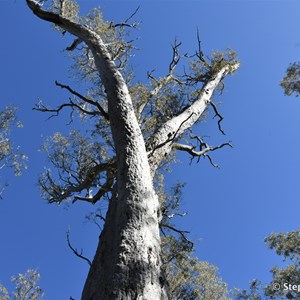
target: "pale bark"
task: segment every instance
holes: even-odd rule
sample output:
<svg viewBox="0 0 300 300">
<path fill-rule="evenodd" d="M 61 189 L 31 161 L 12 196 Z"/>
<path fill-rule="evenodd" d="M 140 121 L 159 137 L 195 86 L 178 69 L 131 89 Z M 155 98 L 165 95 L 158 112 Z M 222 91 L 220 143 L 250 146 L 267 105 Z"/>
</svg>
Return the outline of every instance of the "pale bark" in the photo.
<svg viewBox="0 0 300 300">
<path fill-rule="evenodd" d="M 100 237 L 99 245 L 83 290 L 82 299 L 97 299 L 101 300 L 126 299 L 166 299 L 165 287 L 163 283 L 163 277 L 161 273 L 159 223 L 159 203 L 154 190 L 143 137 L 135 115 L 128 89 L 122 76 L 111 59 L 110 55 L 100 37 L 89 29 L 53 13 L 45 11 L 33 0 L 27 0 L 27 4 L 38 17 L 54 23 L 84 41 L 93 53 L 96 66 L 106 90 L 108 99 L 108 113 L 117 156 L 117 178 L 104 229 Z"/>
<path fill-rule="evenodd" d="M 152 180 L 153 175 L 164 156 L 170 153 L 174 140 L 194 124 L 200 117 L 209 103 L 214 90 L 222 79 L 233 67 L 228 66 L 221 69 L 206 85 L 198 99 L 182 113 L 163 124 L 155 134 L 149 139 L 146 150 L 144 139 L 135 114 L 129 92 L 123 77 L 117 68 L 100 36 L 87 27 L 72 21 L 60 15 L 43 10 L 35 0 L 26 0 L 28 5 L 35 15 L 42 19 L 53 23 L 72 34 L 87 45 L 91 51 L 98 71 L 107 94 L 108 104 L 108 114 L 117 158 L 116 162 L 117 170 L 116 180 L 106 217 L 105 225 L 100 237 L 99 244 L 82 293 L 82 299 L 87 300 L 122 300 L 136 299 L 145 300 L 159 300 L 167 299 L 165 281 L 161 270 L 159 224 L 161 216 L 158 199 L 155 193 Z"/>
<path fill-rule="evenodd" d="M 209 80 L 203 88 L 198 98 L 187 108 L 180 114 L 164 123 L 149 139 L 147 143 L 147 147 L 148 157 L 152 172 L 153 175 L 163 158 L 168 156 L 172 149 L 175 140 L 183 133 L 194 125 L 201 116 L 210 103 L 214 91 L 217 87 L 222 79 L 230 72 L 232 72 L 239 67 L 239 63 L 234 64 L 236 65 L 230 66 L 228 65 L 220 69 L 211 80 Z"/>
</svg>

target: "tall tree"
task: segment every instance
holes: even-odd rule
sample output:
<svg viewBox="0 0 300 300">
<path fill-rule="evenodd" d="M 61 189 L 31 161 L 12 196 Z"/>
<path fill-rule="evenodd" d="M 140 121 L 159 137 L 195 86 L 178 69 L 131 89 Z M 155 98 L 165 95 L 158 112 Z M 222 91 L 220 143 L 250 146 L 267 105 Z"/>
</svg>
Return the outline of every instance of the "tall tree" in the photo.
<svg viewBox="0 0 300 300">
<path fill-rule="evenodd" d="M 43 8 L 39 1 L 27 0 L 28 6 L 36 16 L 51 23 L 63 34 L 69 33 L 75 37 L 74 42 L 66 49 L 73 52 L 76 68 L 83 79 L 88 80 L 92 84 L 84 96 L 69 86 L 56 82 L 58 86 L 69 91 L 74 97 L 54 110 L 39 103 L 36 110 L 58 113 L 66 107 L 77 110 L 83 118 L 91 117 L 95 127 L 90 132 L 90 136 L 82 136 L 79 131 L 73 131 L 68 138 L 58 133 L 48 141 L 49 159 L 58 170 L 58 179 L 49 170 L 39 179 L 44 196 L 50 202 L 60 203 L 71 197 L 74 201 L 86 201 L 94 204 L 104 197 L 108 198 L 109 204 L 95 257 L 92 262 L 82 295 L 82 299 L 168 299 L 167 282 L 162 268 L 161 253 L 161 242 L 159 228 L 163 215 L 162 205 L 155 190 L 160 167 L 172 159 L 172 154 L 177 151 L 185 151 L 193 157 L 206 157 L 214 165 L 209 153 L 225 146 L 231 146 L 229 142 L 215 147 L 210 146 L 201 138 L 192 133 L 191 129 L 210 106 L 219 120 L 219 129 L 223 132 L 220 124 L 222 117 L 212 99 L 214 91 L 223 89 L 223 80 L 228 74 L 232 74 L 239 66 L 233 51 L 215 52 L 209 59 L 205 58 L 200 47 L 194 56 L 180 55 L 179 50 L 180 43 L 175 42 L 168 74 L 162 78 L 155 78 L 152 73 L 148 73 L 150 84 L 134 83 L 129 66 L 130 51 L 134 48 L 133 43 L 127 40 L 127 29 L 136 27 L 136 22 L 130 23 L 132 16 L 122 23 L 104 22 L 101 12 L 96 9 L 84 16 L 78 16 L 79 7 L 77 3 L 69 0 L 54 1 Z M 175 68 L 183 58 L 190 58 L 189 68 L 180 75 L 175 73 Z"/>
</svg>

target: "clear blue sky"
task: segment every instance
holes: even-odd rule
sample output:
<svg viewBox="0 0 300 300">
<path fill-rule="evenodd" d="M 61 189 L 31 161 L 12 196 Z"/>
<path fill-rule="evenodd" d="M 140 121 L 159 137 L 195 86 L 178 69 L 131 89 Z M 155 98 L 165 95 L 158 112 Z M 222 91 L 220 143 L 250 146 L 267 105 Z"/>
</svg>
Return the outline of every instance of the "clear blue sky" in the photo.
<svg viewBox="0 0 300 300">
<path fill-rule="evenodd" d="M 222 277 L 232 287 L 246 288 L 250 279 L 257 278 L 267 283 L 270 278 L 269 269 L 282 261 L 264 246 L 264 238 L 273 231 L 279 232 L 299 229 L 300 129 L 300 103 L 298 99 L 283 96 L 279 83 L 289 62 L 298 60 L 300 56 L 300 20 L 299 16 L 300 6 L 299 1 L 80 1 L 84 10 L 101 5 L 105 18 L 122 21 L 141 5 L 138 18 L 142 20 L 141 29 L 138 33 L 141 38 L 136 44 L 144 50 L 136 53 L 133 61 L 138 77 L 145 81 L 147 71 L 155 68 L 160 75 L 166 74 L 171 55 L 170 45 L 176 35 L 183 43 L 182 50 L 193 52 L 196 47 L 196 27 L 200 32 L 203 48 L 208 54 L 211 50 L 231 48 L 237 51 L 241 62 L 241 67 L 235 75 L 227 79 L 224 94 L 215 101 L 223 101 L 220 110 L 225 117 L 223 125 L 227 135 L 223 136 L 218 132 L 216 121 L 209 118 L 197 130 L 200 135 L 211 135 L 210 141 L 214 145 L 229 140 L 235 144 L 235 149 L 225 149 L 213 154 L 215 161 L 222 166 L 220 170 L 215 169 L 206 161 L 188 166 L 189 158 L 185 155 L 180 156 L 181 161 L 167 179 L 169 184 L 178 180 L 187 182 L 183 202 L 189 215 L 180 222 L 181 228 L 191 231 L 191 238 L 196 240 L 196 255 L 202 260 L 206 260 L 218 266 Z M 1 236 L 0 259 L 0 281 L 10 288 L 9 280 L 12 275 L 37 267 L 41 274 L 41 285 L 46 293 L 46 299 L 67 299 L 71 296 L 79 300 L 89 265 L 73 255 L 67 246 L 65 233 L 70 225 L 72 243 L 89 257 L 93 257 L 99 233 L 96 226 L 84 221 L 85 214 L 93 209 L 86 203 L 77 203 L 69 208 L 63 206 L 47 205 L 40 197 L 36 179 L 46 165 L 44 153 L 38 151 L 45 137 L 57 131 L 66 131 L 67 115 L 46 121 L 47 116 L 31 110 L 39 96 L 54 107 L 68 96 L 53 85 L 55 80 L 76 86 L 67 70 L 69 62 L 62 50 L 69 45 L 70 39 L 61 37 L 58 33 L 50 29 L 50 25 L 36 18 L 21 0 L 0 0 L 0 12 L 2 45 L 0 49 L 1 83 L 1 109 L 12 102 L 19 107 L 19 116 L 25 127 L 14 132 L 14 143 L 21 146 L 22 151 L 29 155 L 28 169 L 19 179 L 7 174 L 1 174 L 1 181 L 8 180 L 10 184 L 0 205 L 0 228 Z"/>
</svg>

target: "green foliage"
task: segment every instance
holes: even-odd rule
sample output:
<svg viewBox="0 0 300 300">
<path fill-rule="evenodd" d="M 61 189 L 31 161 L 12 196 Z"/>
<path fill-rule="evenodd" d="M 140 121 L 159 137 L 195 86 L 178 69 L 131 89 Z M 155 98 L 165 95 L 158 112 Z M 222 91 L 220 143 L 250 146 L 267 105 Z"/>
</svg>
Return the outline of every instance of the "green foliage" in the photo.
<svg viewBox="0 0 300 300">
<path fill-rule="evenodd" d="M 169 295 L 170 299 L 199 300 L 225 300 L 229 299 L 227 295 L 228 295 L 227 285 L 222 280 L 219 276 L 217 267 L 203 261 L 199 261 L 196 257 L 192 257 L 189 253 L 183 253 L 180 259 L 177 259 L 167 264 L 166 269 L 167 280 L 169 284 Z"/>
<path fill-rule="evenodd" d="M 52 3 L 51 11 L 52 11 L 57 14 L 60 14 L 66 18 L 74 22 L 78 22 L 79 20 L 78 13 L 79 15 L 79 6 L 77 2 L 76 1 L 66 0 L 63 1 L 59 0 L 54 0 Z"/>
<path fill-rule="evenodd" d="M 9 300 L 9 294 L 7 289 L 0 283 L 0 300 Z"/>
<path fill-rule="evenodd" d="M 22 154 L 18 153 L 18 148 L 14 148 L 13 144 L 10 137 L 12 127 L 15 126 L 20 128 L 22 125 L 16 118 L 16 108 L 12 106 L 9 106 L 4 109 L 0 111 L 0 165 L 1 163 L 0 170 L 7 166 L 13 168 L 15 175 L 21 175 L 22 168 L 26 168 L 26 164 L 27 156 Z"/>
<path fill-rule="evenodd" d="M 289 96 L 294 95 L 298 97 L 300 93 L 300 62 L 295 62 L 290 64 L 290 65 L 287 69 L 286 74 L 280 83 L 281 86 L 284 90 L 285 95 Z"/>
<path fill-rule="evenodd" d="M 44 293 L 38 284 L 40 278 L 40 274 L 36 270 L 30 269 L 23 274 L 18 274 L 18 276 L 13 276 L 10 281 L 15 285 L 15 289 L 11 295 L 11 299 L 18 300 L 40 300 L 44 299 Z M 6 300 L 10 299 L 8 291 L 4 286 L 0 284 L 0 300 Z"/>
<path fill-rule="evenodd" d="M 178 183 L 171 188 L 170 192 L 166 192 L 163 183 L 163 179 L 160 175 L 156 185 L 156 190 L 161 204 L 162 214 L 162 220 L 160 225 L 162 234 L 162 238 L 161 242 L 163 266 L 168 286 L 169 299 L 188 300 L 225 300 L 229 299 L 227 286 L 219 276 L 217 267 L 207 262 L 199 261 L 197 257 L 193 257 L 194 247 L 193 243 L 187 239 L 186 232 L 178 229 L 175 224 L 176 217 L 182 217 L 187 214 L 180 211 L 182 195 L 182 190 L 186 184 Z"/>
<path fill-rule="evenodd" d="M 56 133 L 51 137 L 46 140 L 42 149 L 43 151 L 47 152 L 49 161 L 54 167 L 58 177 L 58 182 L 54 182 L 51 177 L 52 170 L 48 169 L 41 175 L 39 181 L 42 192 L 42 196 L 50 202 L 56 202 L 60 203 L 63 199 L 67 199 L 72 196 L 72 193 L 78 192 L 79 194 L 83 188 L 88 194 L 91 188 L 97 188 L 102 179 L 100 175 L 89 181 L 89 171 L 94 167 L 100 164 L 104 161 L 108 160 L 109 156 L 106 146 L 102 143 L 94 141 L 82 135 L 79 130 L 74 130 L 67 136 L 63 136 L 60 132 Z"/>
<path fill-rule="evenodd" d="M 273 233 L 265 239 L 266 244 L 270 249 L 275 250 L 278 255 L 282 255 L 285 261 L 290 261 L 291 263 L 282 268 L 275 267 L 271 270 L 272 276 L 272 281 L 264 287 L 261 282 L 256 280 L 252 281 L 250 285 L 250 291 L 236 289 L 233 294 L 235 300 L 251 300 L 274 299 L 282 300 L 287 299 L 300 299 L 300 293 L 297 288 L 288 288 L 294 285 L 297 287 L 300 283 L 300 247 L 299 249 L 300 241 L 300 230 L 277 234 Z"/>
<path fill-rule="evenodd" d="M 237 53 L 233 50 L 229 48 L 228 48 L 224 51 L 215 51 L 212 53 L 210 61 L 211 73 L 215 73 L 222 69 L 223 67 L 228 66 L 229 66 L 229 73 L 231 74 L 235 72 L 236 68 L 234 67 L 238 62 L 237 57 Z"/>
<path fill-rule="evenodd" d="M 270 249 L 274 249 L 278 255 L 283 255 L 285 259 L 290 259 L 294 261 L 294 262 L 299 261 L 300 261 L 300 230 L 295 230 L 297 231 L 293 231 L 285 233 L 278 233 L 280 234 L 273 233 L 265 239 L 265 241 L 267 245 Z"/>
<path fill-rule="evenodd" d="M 300 283 L 300 230 L 290 232 L 277 234 L 273 232 L 265 241 L 269 248 L 275 250 L 278 255 L 282 255 L 286 261 L 290 261 L 292 263 L 283 268 L 274 267 L 271 271 L 273 278 L 271 283 L 265 287 L 265 294 L 272 299 L 280 298 L 289 299 L 300 299 L 300 291 L 291 289 L 288 290 L 284 288 L 284 284 L 299 285 Z M 274 284 L 277 284 L 281 287 L 278 289 L 274 289 Z"/>
<path fill-rule="evenodd" d="M 219 71 L 226 66 L 229 66 L 229 74 L 233 74 L 236 69 L 234 67 L 238 62 L 237 56 L 236 52 L 229 48 L 224 51 L 213 51 L 211 55 L 205 60 L 204 55 L 201 51 L 201 55 L 198 55 L 196 59 L 192 60 L 189 64 L 190 69 L 191 73 L 191 77 L 190 80 L 194 82 L 201 82 L 205 83 L 209 79 L 213 77 Z"/>
<path fill-rule="evenodd" d="M 249 291 L 245 289 L 243 290 L 236 288 L 230 292 L 231 296 L 234 300 L 260 300 L 267 299 L 264 294 L 264 293 L 261 282 L 256 280 L 252 280 L 250 284 L 250 289 Z"/>
</svg>

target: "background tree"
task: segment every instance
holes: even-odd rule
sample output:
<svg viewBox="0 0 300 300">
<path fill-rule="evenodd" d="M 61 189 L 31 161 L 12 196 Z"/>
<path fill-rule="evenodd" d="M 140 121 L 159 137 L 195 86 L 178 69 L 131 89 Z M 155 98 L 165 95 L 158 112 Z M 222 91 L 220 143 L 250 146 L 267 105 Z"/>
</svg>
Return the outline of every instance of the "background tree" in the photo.
<svg viewBox="0 0 300 300">
<path fill-rule="evenodd" d="M 300 230 L 295 231 L 284 233 L 273 233 L 268 237 L 266 238 L 266 242 L 269 248 L 275 250 L 277 254 L 283 256 L 285 261 L 289 261 L 289 264 L 282 268 L 274 267 L 271 271 L 273 278 L 271 283 L 265 288 L 266 294 L 271 299 L 276 299 L 276 297 L 279 299 L 283 298 L 290 299 L 300 299 L 300 294 L 299 290 L 287 289 L 283 284 L 299 285 L 300 281 Z M 275 288 L 277 284 L 279 288 Z"/>
<path fill-rule="evenodd" d="M 18 300 L 40 300 L 44 299 L 44 294 L 42 290 L 38 284 L 40 278 L 40 274 L 36 270 L 30 269 L 23 274 L 18 274 L 18 277 L 12 276 L 11 281 L 15 286 L 15 290 L 11 294 L 11 298 L 8 291 L 0 282 L 0 300 L 7 300 L 11 299 Z"/>
<path fill-rule="evenodd" d="M 233 293 L 235 299 L 240 300 L 244 300 L 280 299 L 299 299 L 300 295 L 299 291 L 295 286 L 299 285 L 300 279 L 300 230 L 283 233 L 273 233 L 265 239 L 266 244 L 270 249 L 275 250 L 277 254 L 284 257 L 285 266 L 281 268 L 275 267 L 271 269 L 272 277 L 272 281 L 264 287 L 261 282 L 257 280 L 253 280 L 250 285 L 250 291 L 244 290 L 243 291 L 239 290 Z M 294 288 L 290 287 L 294 285 Z"/>
<path fill-rule="evenodd" d="M 192 133 L 192 127 L 197 124 L 210 106 L 218 120 L 218 127 L 223 134 L 221 123 L 222 117 L 212 99 L 214 92 L 223 90 L 223 79 L 237 69 L 239 64 L 233 51 L 215 52 L 208 59 L 203 55 L 198 37 L 198 50 L 195 55 L 179 54 L 180 43 L 175 41 L 173 48 L 173 55 L 167 75 L 163 78 L 155 78 L 152 72 L 148 73 L 149 84 L 134 81 L 129 62 L 131 50 L 135 47 L 127 37 L 127 28 L 136 28 L 137 22 L 130 23 L 133 15 L 122 23 L 105 22 L 100 11 L 96 9 L 82 17 L 78 15 L 79 7 L 76 2 L 66 0 L 54 1 L 42 8 L 39 2 L 32 0 L 27 0 L 28 7 L 40 18 L 50 22 L 64 35 L 68 32 L 76 38 L 67 49 L 73 53 L 74 69 L 81 78 L 89 82 L 85 96 L 79 93 L 69 86 L 56 82 L 57 86 L 70 92 L 73 97 L 55 109 L 49 108 L 40 101 L 35 109 L 57 115 L 66 107 L 77 112 L 82 119 L 90 119 L 93 127 L 83 134 L 79 131 L 72 131 L 68 137 L 58 133 L 48 140 L 45 146 L 49 159 L 54 165 L 57 171 L 56 175 L 49 169 L 39 178 L 43 196 L 51 203 L 61 203 L 71 198 L 73 203 L 80 200 L 95 204 L 102 198 L 108 199 L 109 205 L 99 243 L 82 295 L 83 299 L 167 299 L 167 282 L 162 268 L 159 226 L 172 227 L 163 223 L 163 201 L 157 197 L 155 190 L 159 182 L 158 177 L 162 168 L 172 161 L 173 155 L 177 151 L 183 151 L 198 159 L 205 156 L 213 166 L 217 166 L 210 157 L 211 152 L 226 146 L 232 146 L 229 142 L 214 147 L 207 144 L 202 137 Z M 185 59 L 190 59 L 188 68 L 177 74 L 174 69 Z"/>
<path fill-rule="evenodd" d="M 26 155 L 18 153 L 19 148 L 14 146 L 11 140 L 10 133 L 11 135 L 11 130 L 13 126 L 22 127 L 21 122 L 17 121 L 16 116 L 16 108 L 13 106 L 9 106 L 0 111 L 0 170 L 2 170 L 6 167 L 12 167 L 16 176 L 20 175 L 22 168 L 26 167 L 25 162 L 27 158 Z M 3 190 L 6 185 L 7 187 L 7 182 L 1 185 L 0 197 L 2 197 Z"/>
<path fill-rule="evenodd" d="M 294 95 L 298 97 L 300 92 L 300 62 L 295 62 L 290 64 L 286 71 L 286 74 L 280 83 L 281 86 L 284 90 L 285 95 L 289 96 Z"/>
</svg>

